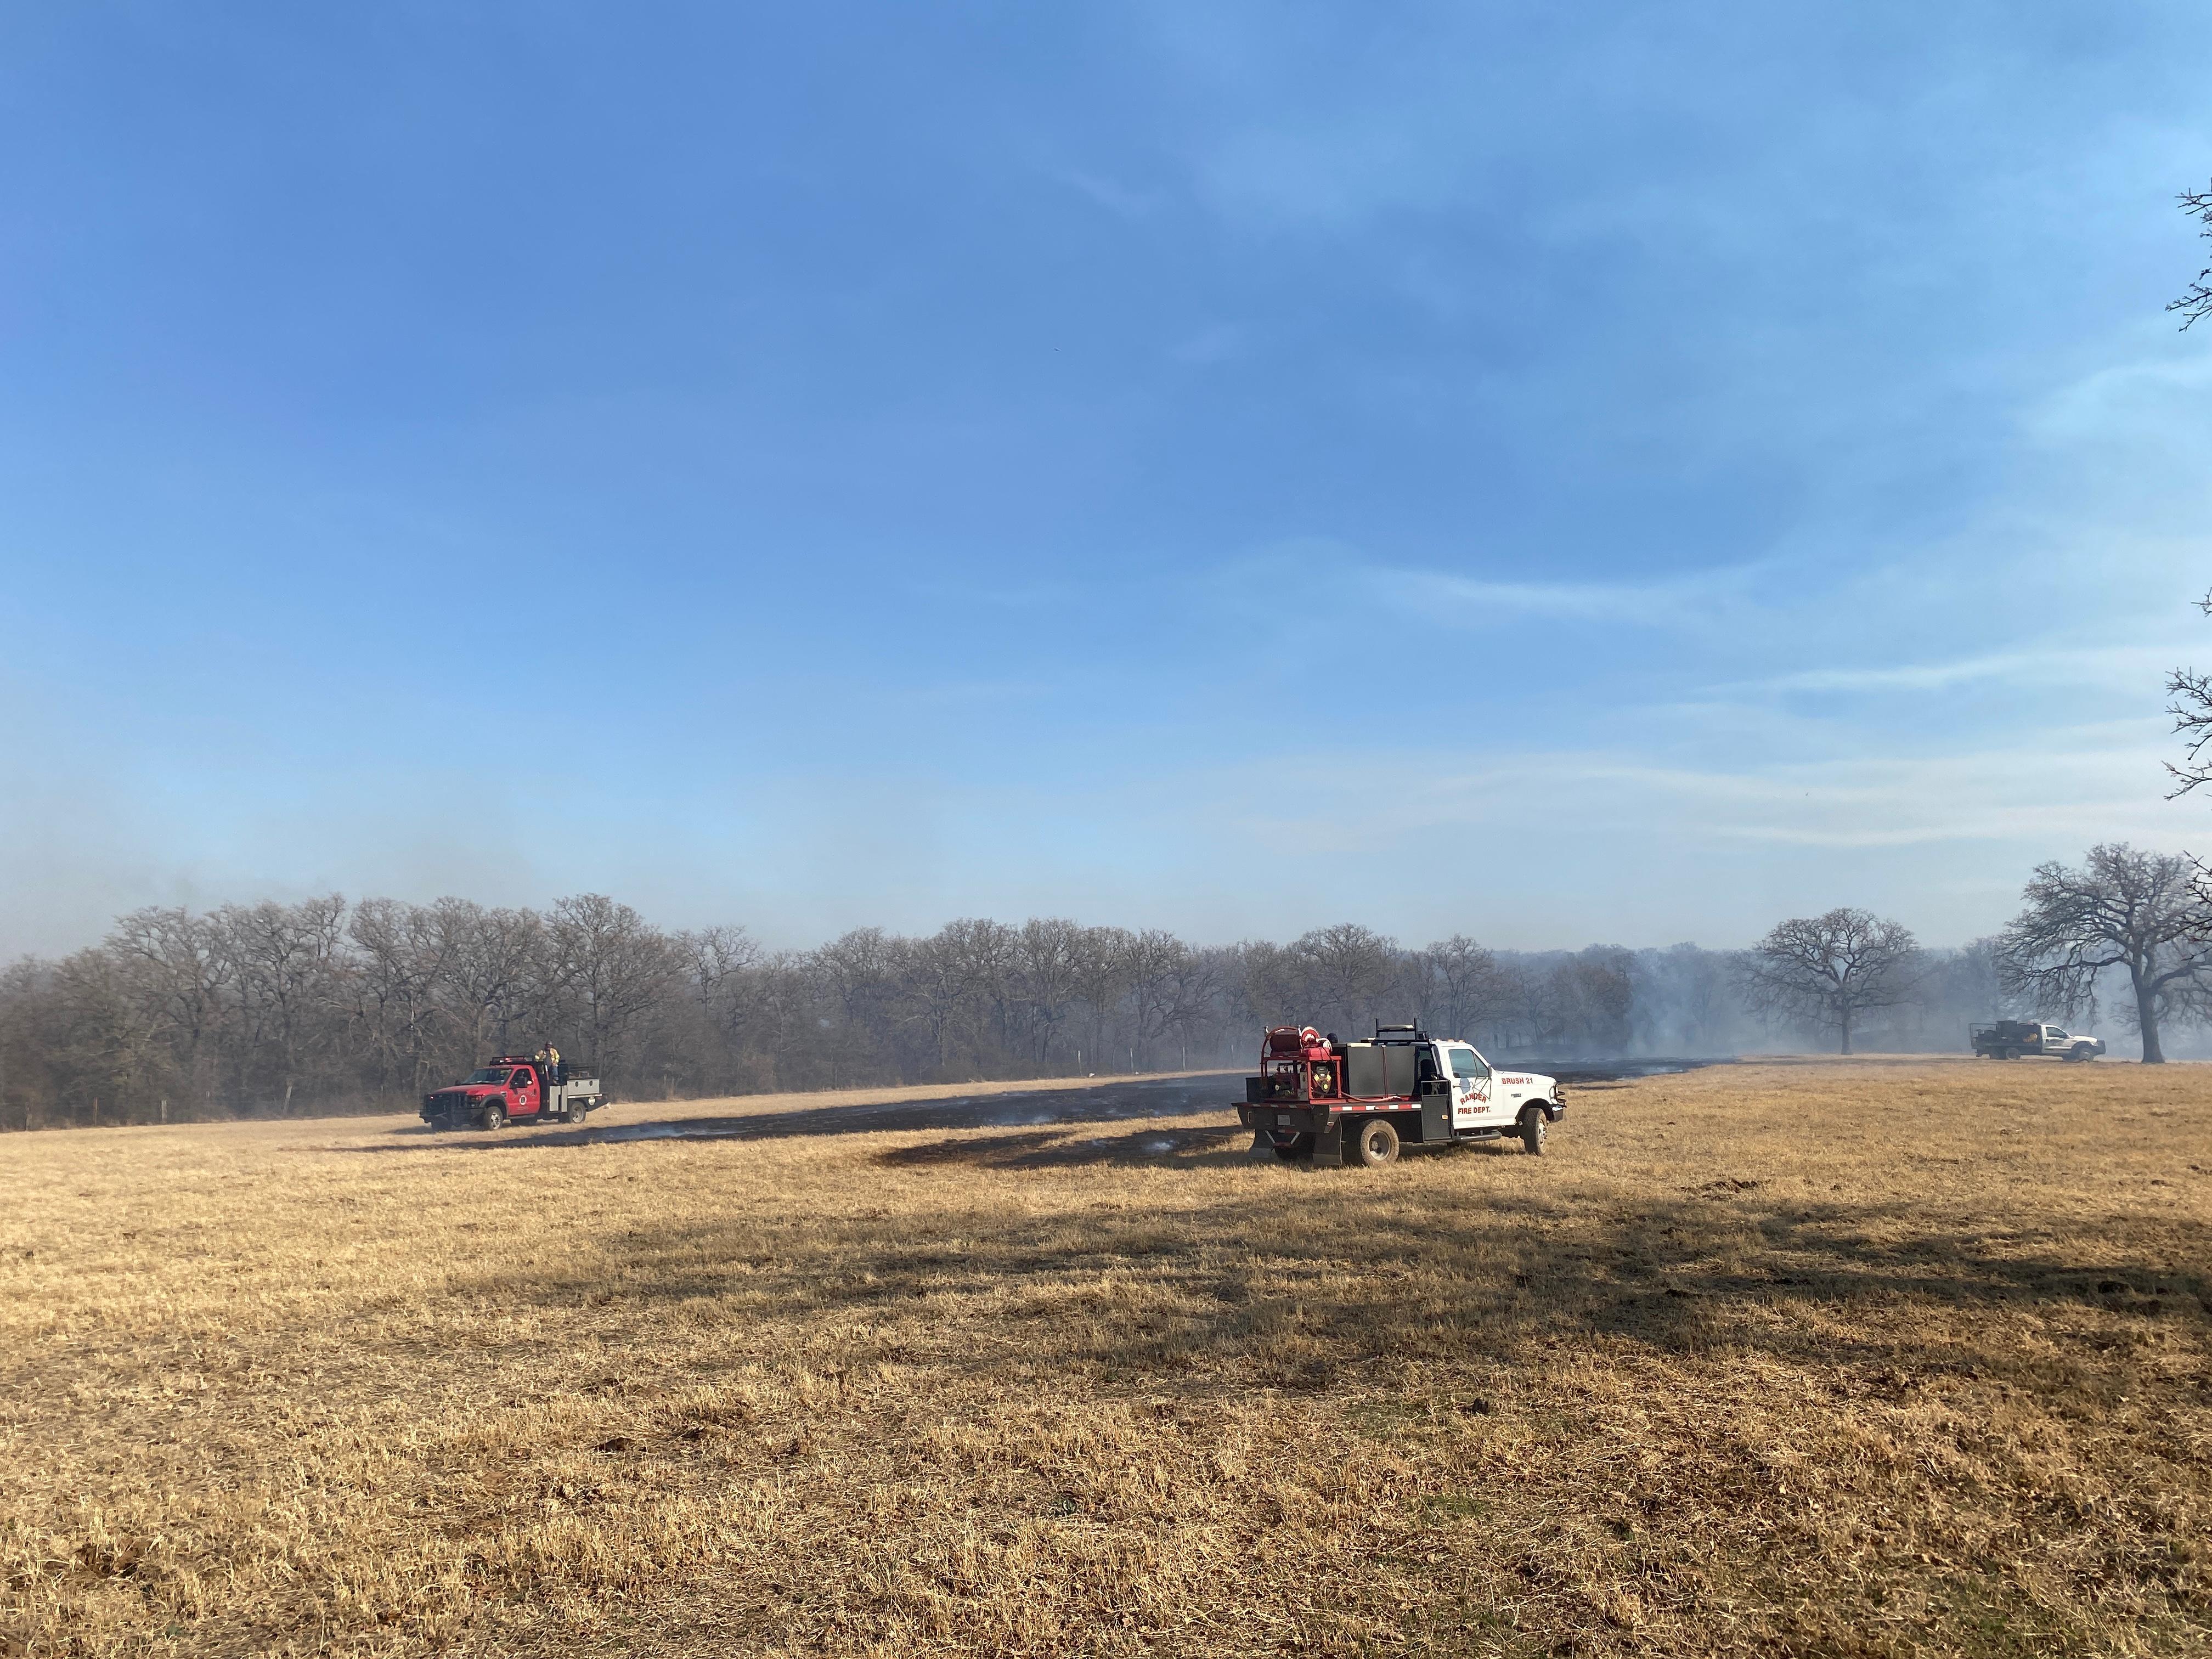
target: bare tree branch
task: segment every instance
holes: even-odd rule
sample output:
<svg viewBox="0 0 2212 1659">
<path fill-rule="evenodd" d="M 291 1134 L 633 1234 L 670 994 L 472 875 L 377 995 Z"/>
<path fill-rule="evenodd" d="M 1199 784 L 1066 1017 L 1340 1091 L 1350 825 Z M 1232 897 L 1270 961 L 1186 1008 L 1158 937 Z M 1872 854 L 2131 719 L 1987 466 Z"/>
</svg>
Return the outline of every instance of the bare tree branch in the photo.
<svg viewBox="0 0 2212 1659">
<path fill-rule="evenodd" d="M 2166 769 L 2179 785 L 2166 798 L 2177 798 L 2212 780 L 2212 761 L 2208 761 L 2205 751 L 2212 746 L 2212 675 L 2178 668 L 2169 676 L 2166 688 L 2172 698 L 2166 711 L 2174 718 L 2173 732 L 2187 738 L 2183 764 L 2166 763 Z M 2198 601 L 2199 610 L 2212 617 L 2212 592 Z"/>
<path fill-rule="evenodd" d="M 2195 321 L 2212 313 L 2212 265 L 2200 271 L 2195 281 L 2184 295 L 2169 304 L 2166 310 L 2182 313 L 2181 329 L 2185 331 Z M 2202 222 L 2201 236 L 2212 239 L 2212 188 L 2202 192 L 2185 191 L 2178 198 L 2184 213 Z"/>
</svg>

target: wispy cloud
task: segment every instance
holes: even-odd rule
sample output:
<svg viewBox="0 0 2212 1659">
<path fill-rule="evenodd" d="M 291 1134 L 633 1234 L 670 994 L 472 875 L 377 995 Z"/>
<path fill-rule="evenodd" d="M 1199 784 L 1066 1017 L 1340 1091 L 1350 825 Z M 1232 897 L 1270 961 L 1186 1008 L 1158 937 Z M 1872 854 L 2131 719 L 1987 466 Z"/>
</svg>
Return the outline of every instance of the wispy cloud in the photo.
<svg viewBox="0 0 2212 1659">
<path fill-rule="evenodd" d="M 1893 759 L 1837 759 L 1738 772 L 1698 769 L 1593 766 L 1581 774 L 1583 782 L 1632 787 L 1676 809 L 1656 816 L 1706 836 L 1816 848 L 1899 848 L 1942 842 L 2039 843 L 2054 848 L 2130 835 L 2170 836 L 2185 828 L 2156 796 L 2159 751 L 2139 733 L 2037 732 L 2008 747 Z"/>
<path fill-rule="evenodd" d="M 2031 732 L 2017 744 L 1898 757 L 1834 757 L 1737 767 L 1659 763 L 1601 751 L 1455 753 L 1447 757 L 1352 756 L 1314 761 L 1318 774 L 1400 775 L 1408 782 L 1380 815 L 1362 798 L 1272 793 L 1240 779 L 1231 790 L 1249 825 L 1268 840 L 1314 851 L 1370 852 L 1437 829 L 1456 829 L 1479 836 L 1533 814 L 1607 843 L 1613 857 L 1633 860 L 1633 848 L 1659 843 L 1762 842 L 1838 849 L 1981 842 L 2036 848 L 2039 858 L 2107 838 L 2184 838 L 2194 823 L 2175 813 L 2156 787 L 2164 750 L 2141 723 Z"/>
<path fill-rule="evenodd" d="M 1477 620 L 1534 619 L 1562 622 L 1618 623 L 1658 628 L 1711 624 L 1749 603 L 1760 568 L 1749 564 L 1701 571 L 1660 580 L 1520 581 L 1456 576 L 1433 572 L 1370 567 L 1364 573 L 1367 580 Z"/>
<path fill-rule="evenodd" d="M 2069 684 L 2117 684 L 2139 687 L 2151 684 L 2176 661 L 2179 646 L 2146 644 L 2097 647 L 2055 647 L 1980 654 L 1947 660 L 1885 665 L 1861 665 L 1815 668 L 1711 688 L 1712 696 L 1741 692 L 1875 693 L 1938 690 L 1978 683 L 2002 683 L 2042 686 Z"/>
<path fill-rule="evenodd" d="M 1140 219 L 1152 213 L 1163 201 L 1159 193 L 1133 187 L 1105 176 L 1085 171 L 1062 168 L 1054 170 L 1051 176 L 1105 210 L 1126 219 Z"/>
</svg>

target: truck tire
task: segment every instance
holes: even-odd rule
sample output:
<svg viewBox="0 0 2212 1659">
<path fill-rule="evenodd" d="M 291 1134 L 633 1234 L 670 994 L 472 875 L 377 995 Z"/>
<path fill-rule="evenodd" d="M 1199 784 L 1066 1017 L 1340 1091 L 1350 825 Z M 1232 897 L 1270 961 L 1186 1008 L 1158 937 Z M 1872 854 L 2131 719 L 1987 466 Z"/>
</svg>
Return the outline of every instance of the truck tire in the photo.
<svg viewBox="0 0 2212 1659">
<path fill-rule="evenodd" d="M 2095 1051 L 2086 1043 L 2073 1048 L 2067 1055 L 2068 1060 L 2077 1063 L 2085 1063 L 2094 1060 L 2096 1057 Z"/>
<path fill-rule="evenodd" d="M 496 1131 L 504 1126 L 507 1121 L 507 1114 L 503 1105 L 496 1101 L 487 1104 L 480 1112 L 477 1121 L 480 1128 L 486 1131 Z"/>
<path fill-rule="evenodd" d="M 1280 1161 L 1293 1162 L 1311 1158 L 1314 1149 L 1315 1136 L 1310 1133 L 1301 1133 L 1293 1137 L 1291 1143 L 1286 1146 L 1279 1142 L 1273 1143 L 1273 1154 Z"/>
<path fill-rule="evenodd" d="M 1547 1121 L 1540 1107 L 1532 1105 L 1524 1109 L 1520 1118 L 1520 1137 L 1522 1140 L 1526 1154 L 1533 1156 L 1543 1155 L 1547 1138 Z"/>
<path fill-rule="evenodd" d="M 1352 1145 L 1358 1163 L 1366 1167 L 1374 1168 L 1396 1162 L 1400 1155 L 1400 1138 L 1395 1126 L 1386 1119 L 1376 1118 L 1360 1127 Z"/>
</svg>

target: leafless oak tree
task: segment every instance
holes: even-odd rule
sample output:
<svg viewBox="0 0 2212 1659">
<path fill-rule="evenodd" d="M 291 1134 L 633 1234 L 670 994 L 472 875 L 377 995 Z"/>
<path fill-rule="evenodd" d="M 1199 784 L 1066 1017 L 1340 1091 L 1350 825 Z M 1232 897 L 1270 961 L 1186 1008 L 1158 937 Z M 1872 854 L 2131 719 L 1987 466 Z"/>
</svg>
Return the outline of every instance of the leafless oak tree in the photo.
<svg viewBox="0 0 2212 1659">
<path fill-rule="evenodd" d="M 1035 1031 L 1036 1058 L 1040 1066 L 1047 1061 L 1071 1004 L 1077 1000 L 1077 965 L 1081 929 L 1076 922 L 1062 918 L 1031 918 L 1020 929 L 1020 970 Z"/>
<path fill-rule="evenodd" d="M 666 937 L 653 930 L 634 908 L 601 895 L 586 894 L 562 899 L 551 907 L 546 933 L 557 982 L 571 1009 L 572 1028 L 580 1031 L 588 1054 L 603 1066 L 618 1066 L 629 1057 L 631 1036 L 664 990 L 682 977 L 682 959 Z M 545 1041 L 545 1033 L 534 1033 L 532 1043 Z"/>
<path fill-rule="evenodd" d="M 1901 925 L 1855 908 L 1838 908 L 1820 916 L 1784 921 L 1746 953 L 1737 973 L 1746 1003 L 1763 1018 L 1821 1026 L 1838 1032 L 1840 1054 L 1850 1054 L 1853 1032 L 1864 1014 L 1909 1001 L 1920 973 L 1921 952 L 1913 934 Z"/>
<path fill-rule="evenodd" d="M 2161 1063 L 2160 1021 L 2199 1003 L 2212 986 L 2212 911 L 2197 889 L 2197 868 L 2185 857 L 2137 851 L 2124 843 L 2094 847 L 2079 870 L 2052 862 L 2038 866 L 2024 893 L 2026 908 L 1999 939 L 2001 981 L 2012 992 L 2039 997 L 2047 1010 L 2071 1013 L 2091 1000 L 2100 972 L 2124 966 L 2129 975 L 2143 1063 Z"/>
<path fill-rule="evenodd" d="M 1508 988 L 1495 954 L 1465 934 L 1455 934 L 1420 951 L 1419 963 L 1427 996 L 1424 1011 L 1437 1034 L 1466 1038 L 1492 1020 L 1507 999 Z"/>
</svg>

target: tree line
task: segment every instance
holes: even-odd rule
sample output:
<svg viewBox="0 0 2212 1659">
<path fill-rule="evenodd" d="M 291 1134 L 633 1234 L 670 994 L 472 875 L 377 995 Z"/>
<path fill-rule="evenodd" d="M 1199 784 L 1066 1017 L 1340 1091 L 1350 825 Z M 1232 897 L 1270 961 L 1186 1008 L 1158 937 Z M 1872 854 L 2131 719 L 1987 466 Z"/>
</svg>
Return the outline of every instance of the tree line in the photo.
<svg viewBox="0 0 2212 1659">
<path fill-rule="evenodd" d="M 2081 871 L 2038 870 L 2022 919 L 2003 935 L 1954 951 L 1923 951 L 1903 927 L 1851 909 L 1783 923 L 1752 950 L 1493 951 L 1462 934 L 1413 949 L 1355 922 L 1318 928 L 1290 941 L 1198 946 L 1163 930 L 963 918 L 922 937 L 861 927 L 811 951 L 770 950 L 738 927 L 666 932 L 610 897 L 585 894 L 539 910 L 344 898 L 134 911 L 98 944 L 57 960 L 24 958 L 0 974 L 0 1125 L 10 1128 L 400 1108 L 491 1055 L 553 1042 L 627 1098 L 1232 1066 L 1249 1062 L 1266 1025 L 1308 1022 L 1346 1036 L 1401 1020 L 1467 1038 L 1509 1060 L 1660 1054 L 1708 1055 L 1815 1042 L 1958 1051 L 1969 1019 L 2075 1012 L 2126 978 L 2125 1015 L 2156 1059 L 2160 1023 L 2200 1016 L 2212 963 L 2197 940 L 2212 933 L 2185 860 L 2103 847 Z"/>
<path fill-rule="evenodd" d="M 1351 1033 L 1381 1021 L 1416 1020 L 1525 1050 L 1619 1052 L 1634 1042 L 1639 998 L 1632 952 L 1496 953 L 1460 936 L 1415 951 L 1354 923 L 1319 929 L 1288 943 L 1198 947 L 1164 930 L 963 918 L 922 938 L 861 927 L 811 951 L 770 951 L 738 927 L 665 932 L 611 897 L 585 894 L 540 910 L 493 908 L 454 897 L 421 906 L 385 899 L 227 905 L 204 913 L 154 907 L 121 917 L 100 943 L 57 960 L 23 958 L 0 974 L 0 1125 L 9 1127 L 392 1109 L 489 1057 L 556 1042 L 574 1067 L 591 1065 L 617 1096 L 653 1097 L 1237 1065 L 1251 1057 L 1264 1024 L 1314 1021 Z"/>
</svg>

